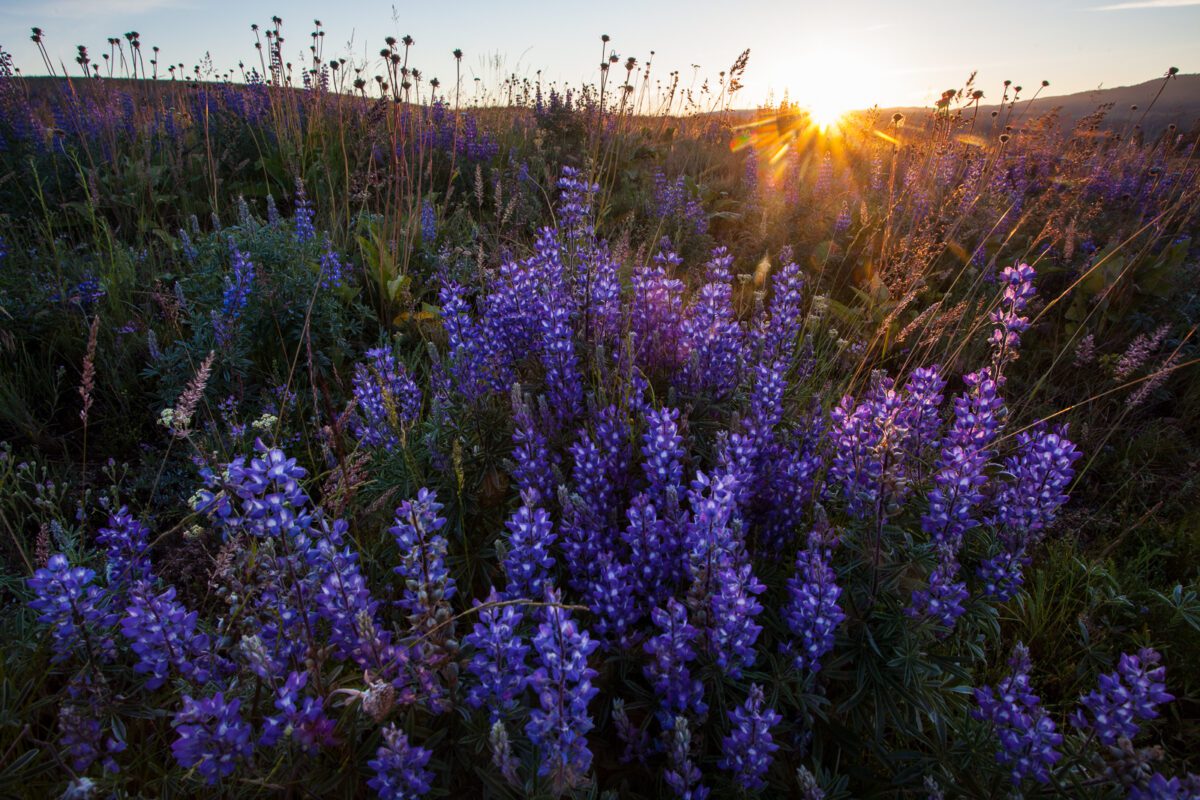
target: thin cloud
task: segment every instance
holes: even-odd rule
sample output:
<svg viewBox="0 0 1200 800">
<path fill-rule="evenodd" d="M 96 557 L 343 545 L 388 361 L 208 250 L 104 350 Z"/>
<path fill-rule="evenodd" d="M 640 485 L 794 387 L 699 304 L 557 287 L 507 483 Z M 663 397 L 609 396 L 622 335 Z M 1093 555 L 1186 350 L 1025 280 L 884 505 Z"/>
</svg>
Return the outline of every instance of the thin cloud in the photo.
<svg viewBox="0 0 1200 800">
<path fill-rule="evenodd" d="M 80 19 L 92 17 L 119 15 L 136 15 L 151 11 L 188 7 L 188 0 L 110 0 L 100 3 L 89 0 L 51 0 L 51 2 L 10 6 L 4 9 L 5 13 L 25 16 L 35 14 L 41 17 Z"/>
<path fill-rule="evenodd" d="M 1200 0 L 1135 0 L 1131 2 L 1127 2 L 1097 7 L 1092 9 L 1096 11 L 1112 11 L 1187 7 L 1200 5 Z"/>
</svg>

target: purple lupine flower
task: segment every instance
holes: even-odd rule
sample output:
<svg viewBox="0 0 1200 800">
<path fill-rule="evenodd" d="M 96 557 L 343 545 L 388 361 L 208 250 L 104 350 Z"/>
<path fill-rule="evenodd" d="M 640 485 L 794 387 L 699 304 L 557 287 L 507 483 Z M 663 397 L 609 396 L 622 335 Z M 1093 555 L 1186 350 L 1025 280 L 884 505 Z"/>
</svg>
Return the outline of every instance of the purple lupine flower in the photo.
<svg viewBox="0 0 1200 800">
<path fill-rule="evenodd" d="M 1121 736 L 1132 740 L 1139 733 L 1141 721 L 1158 717 L 1156 706 L 1170 701 L 1175 698 L 1165 690 L 1165 667 L 1159 665 L 1160 655 L 1152 648 L 1144 648 L 1136 654 L 1122 654 L 1115 672 L 1098 676 L 1099 687 L 1080 699 L 1081 708 L 1072 714 L 1071 719 L 1073 725 L 1082 731 L 1092 732 L 1103 745 L 1114 745 Z"/>
<path fill-rule="evenodd" d="M 294 217 L 294 234 L 296 242 L 303 244 L 316 238 L 314 223 L 315 213 L 307 196 L 303 182 L 299 177 L 295 182 L 296 199 Z"/>
<path fill-rule="evenodd" d="M 653 179 L 652 212 L 661 220 L 678 222 L 696 235 L 703 235 L 707 230 L 707 219 L 702 202 L 697 198 L 690 197 L 686 183 L 686 176 L 680 174 L 673 182 L 667 180 L 661 169 L 654 174 Z"/>
<path fill-rule="evenodd" d="M 787 257 L 783 265 L 772 278 L 772 295 L 769 305 L 769 320 L 755 332 L 760 352 L 759 359 L 764 364 L 779 359 L 789 360 L 803 324 L 802 311 L 802 294 L 804 279 L 801 268 Z"/>
<path fill-rule="evenodd" d="M 1014 267 L 1007 267 L 1002 271 L 1000 278 L 1004 286 L 999 304 L 991 313 L 990 320 L 998 326 L 993 330 L 990 340 L 994 353 L 994 373 L 999 376 L 1005 364 L 1016 358 L 1016 351 L 1020 343 L 1020 336 L 1029 326 L 1029 319 L 1019 315 L 1036 292 L 1032 284 L 1035 273 L 1034 269 L 1027 264 L 1020 264 Z"/>
<path fill-rule="evenodd" d="M 563 552 L 568 584 L 573 590 L 586 595 L 591 594 L 600 577 L 600 560 L 603 554 L 609 550 L 610 533 L 602 520 L 597 518 L 578 495 L 570 494 L 566 487 L 560 487 L 559 500 L 562 509 L 559 527 L 560 534 L 559 539 Z"/>
<path fill-rule="evenodd" d="M 655 508 L 645 493 L 639 493 L 631 502 L 627 512 L 628 523 L 621 535 L 622 540 L 629 549 L 632 572 L 633 590 L 655 606 L 668 594 L 680 571 L 678 548 L 669 535 L 667 524 L 659 518 Z"/>
<path fill-rule="evenodd" d="M 28 580 L 28 587 L 35 596 L 28 606 L 39 614 L 38 622 L 51 628 L 52 663 L 60 663 L 74 656 L 80 656 L 88 660 L 107 660 L 115 656 L 115 647 L 111 633 L 118 616 L 108 608 L 108 595 L 95 582 L 96 575 L 93 570 L 83 567 L 71 567 L 65 555 L 55 554 L 48 559 L 46 567 L 38 569 Z"/>
<path fill-rule="evenodd" d="M 148 581 L 138 581 L 129 592 L 129 603 L 121 623 L 122 633 L 139 659 L 133 670 L 149 675 L 145 688 L 152 690 L 162 686 L 173 668 L 181 675 L 190 681 L 203 685 L 209 678 L 208 637 L 196 631 L 198 613 L 187 609 L 175 600 L 176 590 L 172 585 L 160 593 L 155 593 Z"/>
<path fill-rule="evenodd" d="M 530 679 L 530 684 L 539 698 L 540 708 L 532 710 L 525 730 L 531 741 L 539 750 L 541 760 L 539 775 L 550 778 L 555 795 L 580 785 L 589 771 L 592 755 L 587 745 L 586 735 L 594 726 L 586 707 L 599 690 L 590 683 L 597 673 L 587 666 L 587 657 L 599 646 L 569 615 L 556 592 L 549 590 L 546 595 L 547 606 L 543 609 L 537 631 L 532 641 L 536 654 L 536 668 Z"/>
<path fill-rule="evenodd" d="M 1142 784 L 1131 787 L 1130 792 L 1128 796 L 1129 800 L 1200 800 L 1200 775 L 1190 774 L 1183 778 L 1177 777 L 1168 777 L 1156 772 Z"/>
<path fill-rule="evenodd" d="M 475 601 L 474 606 L 486 605 L 479 613 L 479 621 L 473 625 L 473 631 L 464 637 L 463 644 L 476 650 L 467 668 L 479 681 L 470 687 L 467 698 L 469 703 L 477 708 L 487 704 L 493 718 L 498 718 L 501 712 L 513 710 L 528 681 L 528 668 L 526 662 L 529 647 L 519 632 L 524 615 L 517 604 L 500 605 L 502 599 L 493 588 L 484 602 Z"/>
<path fill-rule="evenodd" d="M 1130 377 L 1155 353 L 1170 331 L 1170 324 L 1165 324 L 1158 327 L 1151 335 L 1139 334 L 1130 344 L 1120 358 L 1114 368 L 1114 378 L 1119 382 L 1124 382 Z M 1094 339 L 1090 347 L 1094 359 Z M 1076 364 L 1081 360 L 1077 357 Z"/>
<path fill-rule="evenodd" d="M 848 202 L 844 200 L 834 223 L 834 230 L 835 234 L 840 234 L 846 231 L 850 226 L 852 221 L 851 214 Z"/>
<path fill-rule="evenodd" d="M 687 361 L 682 378 L 683 384 L 692 392 L 711 392 L 717 399 L 727 396 L 738 384 L 746 355 L 744 351 L 745 335 L 732 307 L 732 287 L 727 277 L 720 281 L 710 281 L 703 286 L 689 309 L 683 325 Z M 732 261 L 722 247 L 713 253 L 713 262 Z M 717 275 L 728 272 L 728 266 L 709 267 Z"/>
<path fill-rule="evenodd" d="M 591 182 L 580 170 L 569 166 L 563 166 L 561 176 L 558 181 L 558 187 L 561 193 L 558 205 L 559 223 L 560 228 L 565 231 L 568 237 L 576 239 L 590 237 L 592 232 L 591 207 L 593 198 L 600 190 L 599 184 Z"/>
<path fill-rule="evenodd" d="M 613 256 L 605 243 L 594 243 L 586 248 L 584 252 L 575 254 L 580 263 L 577 271 L 579 276 L 574 283 L 575 301 L 583 316 L 582 333 L 587 340 L 595 345 L 614 343 L 621 332 L 621 264 Z"/>
<path fill-rule="evenodd" d="M 666 726 L 668 767 L 663 774 L 664 780 L 680 800 L 706 800 L 710 791 L 701 782 L 703 777 L 701 771 L 690 758 L 691 742 L 691 734 L 687 717 L 681 714 L 674 717 L 670 725 Z"/>
<path fill-rule="evenodd" d="M 553 229 L 543 228 L 538 233 L 533 254 L 523 261 L 507 260 L 502 263 L 499 272 L 484 299 L 484 314 L 482 320 L 482 335 L 473 345 L 485 354 L 503 382 L 491 388 L 507 388 L 513 382 L 512 371 L 515 365 L 533 353 L 543 354 L 543 323 L 548 309 L 572 302 L 568 282 L 572 274 L 564 267 L 562 246 Z M 573 314 L 577 311 L 572 304 L 569 310 Z"/>
<path fill-rule="evenodd" d="M 595 416 L 595 440 L 600 448 L 608 483 L 616 490 L 624 489 L 628 480 L 632 458 L 631 436 L 628 416 L 617 405 L 609 405 L 600 409 Z"/>
<path fill-rule="evenodd" d="M 309 675 L 305 672 L 292 672 L 277 690 L 274 705 L 277 713 L 266 717 L 264 721 L 264 730 L 258 742 L 262 747 L 272 747 L 286 739 L 291 739 L 306 755 L 313 756 L 323 747 L 338 744 L 334 734 L 336 723 L 325 714 L 323 699 L 303 694 Z"/>
<path fill-rule="evenodd" d="M 440 610 L 448 612 L 448 602 L 457 590 L 445 562 L 448 543 L 440 532 L 447 522 L 439 513 L 443 506 L 437 502 L 435 493 L 422 487 L 414 500 L 406 500 L 396 509 L 395 526 L 389 529 L 400 551 L 400 563 L 394 570 L 405 582 L 403 597 L 398 604 L 407 611 L 414 624 L 429 620 Z"/>
<path fill-rule="evenodd" d="M 835 454 L 830 465 L 829 479 L 840 485 L 852 513 L 862 517 L 872 513 L 879 517 L 887 516 L 890 508 L 902 501 L 907 491 L 906 464 L 904 445 L 909 437 L 910 413 L 906 398 L 897 390 L 891 378 L 878 373 L 873 377 L 870 389 L 862 401 L 856 404 L 847 395 L 831 413 Z"/>
<path fill-rule="evenodd" d="M 682 485 L 683 468 L 682 460 L 686 453 L 679 430 L 680 411 L 675 408 L 665 407 L 658 410 L 648 411 L 646 415 L 646 428 L 643 437 L 642 453 L 644 457 L 643 470 L 647 479 L 647 498 L 657 508 L 662 509 L 666 507 L 668 496 L 673 491 L 677 498 Z"/>
<path fill-rule="evenodd" d="M 344 520 L 336 520 L 331 524 L 322 518 L 312 545 L 304 555 L 311 572 L 311 578 L 318 586 L 309 598 L 299 597 L 297 604 L 301 614 L 309 613 L 305 599 L 310 602 L 318 617 L 329 624 L 329 642 L 338 658 L 351 658 L 362 668 L 379 669 L 390 661 L 389 635 L 381 627 L 377 618 L 378 601 L 373 598 L 359 566 L 359 556 L 345 542 L 348 525 Z"/>
<path fill-rule="evenodd" d="M 655 608 L 651 613 L 651 618 L 659 633 L 646 641 L 642 648 L 653 660 L 644 667 L 645 674 L 659 698 L 664 711 L 670 715 L 692 713 L 701 716 L 708 710 L 704 700 L 704 688 L 701 680 L 692 676 L 688 664 L 697 657 L 692 643 L 700 637 L 701 631 L 688 623 L 686 606 L 672 597 L 667 602 L 666 608 Z"/>
<path fill-rule="evenodd" d="M 973 507 L 983 499 L 979 489 L 986 480 L 983 470 L 991 452 L 987 449 L 999 431 L 1003 404 L 989 371 L 985 369 L 964 377 L 968 391 L 954 400 L 955 419 L 950 430 L 943 441 L 934 488 L 929 492 L 929 511 L 921 518 L 922 527 L 934 542 L 945 542 L 957 549 L 965 532 L 979 524 L 971 515 Z"/>
<path fill-rule="evenodd" d="M 409 743 L 407 735 L 392 723 L 382 730 L 383 744 L 377 749 L 375 759 L 369 760 L 368 765 L 376 774 L 367 782 L 382 800 L 409 800 L 425 795 L 432 787 L 433 773 L 425 768 L 432 754 L 429 750 Z"/>
<path fill-rule="evenodd" d="M 253 748 L 251 741 L 251 726 L 243 720 L 240 714 L 240 699 L 225 700 L 223 693 L 219 692 L 213 696 L 198 701 L 187 695 L 183 696 L 183 706 L 174 716 L 171 724 L 176 729 L 177 737 L 172 744 L 172 751 L 177 762 L 185 768 L 195 768 L 209 785 L 214 785 L 234 771 L 238 762 L 250 758 Z"/>
<path fill-rule="evenodd" d="M 149 540 L 149 529 L 131 515 L 126 507 L 122 507 L 109 517 L 107 527 L 101 528 L 96 537 L 97 544 L 106 548 L 107 576 L 109 588 L 125 587 L 150 577 Z"/>
<path fill-rule="evenodd" d="M 626 646 L 635 634 L 637 624 L 645 613 L 639 606 L 633 584 L 632 566 L 621 562 L 611 551 L 604 551 L 597 558 L 596 577 L 591 583 L 586 594 L 589 610 L 596 616 L 595 633 L 606 641 Z"/>
<path fill-rule="evenodd" d="M 904 387 L 904 397 L 906 424 L 910 437 L 905 445 L 914 462 L 920 465 L 922 453 L 937 442 L 941 421 L 939 410 L 943 399 L 943 391 L 947 383 L 941 375 L 940 366 L 936 365 L 914 369 Z"/>
<path fill-rule="evenodd" d="M 564 303 L 555 302 L 548 304 L 540 321 L 542 337 L 542 361 L 544 366 L 548 400 L 556 418 L 560 425 L 568 425 L 580 415 L 583 405 L 583 381 L 576 352 L 570 311 Z"/>
<path fill-rule="evenodd" d="M 757 154 L 752 148 L 744 160 L 743 169 L 743 183 L 749 196 L 753 197 L 757 191 L 758 185 L 758 165 Z"/>
<path fill-rule="evenodd" d="M 632 277 L 632 296 L 630 308 L 630 333 L 636 364 L 648 370 L 672 374 L 680 367 L 684 356 L 683 339 L 683 299 L 684 285 L 682 281 L 669 276 L 664 265 L 673 261 L 674 254 L 659 254 L 664 257 L 653 266 L 646 265 L 636 268 Z"/>
<path fill-rule="evenodd" d="M 766 706 L 762 687 L 752 683 L 746 702 L 731 712 L 731 733 L 722 740 L 722 758 L 719 763 L 720 768 L 733 772 L 739 785 L 746 791 L 758 791 L 766 786 L 763 777 L 769 768 L 775 751 L 779 749 L 770 733 L 770 729 L 782 721 L 782 715 Z"/>
<path fill-rule="evenodd" d="M 808 669 L 815 673 L 821 669 L 820 659 L 833 648 L 836 630 L 846 616 L 837 602 L 842 590 L 836 583 L 836 574 L 830 565 L 832 541 L 823 536 L 821 531 L 815 530 L 810 534 L 808 549 L 798 552 L 796 559 L 796 574 L 787 581 L 789 600 L 783 611 L 783 616 L 791 632 L 797 639 L 793 663 L 797 670 Z"/>
<path fill-rule="evenodd" d="M 614 495 L 613 477 L 611 464 L 614 454 L 603 452 L 595 440 L 583 428 L 569 449 L 572 460 L 573 493 L 581 500 L 591 518 L 597 522 L 606 520 Z"/>
<path fill-rule="evenodd" d="M 492 753 L 492 763 L 510 785 L 519 786 L 520 782 L 518 774 L 518 761 L 513 751 L 506 727 L 503 721 L 499 719 L 495 719 L 489 731 L 489 747 Z"/>
<path fill-rule="evenodd" d="M 519 492 L 523 497 L 528 496 L 533 505 L 549 502 L 553 497 L 552 467 L 554 463 L 547 438 L 537 424 L 527 400 L 523 399 L 515 386 L 512 395 L 514 428 L 513 436 L 514 448 L 512 453 L 513 465 L 512 476 Z"/>
<path fill-rule="evenodd" d="M 454 388 L 470 403 L 479 399 L 488 391 L 495 388 L 493 377 L 494 365 L 489 357 L 489 353 L 482 345 L 486 340 L 471 313 L 464 287 L 450 281 L 439 289 L 439 299 L 443 324 L 447 337 L 447 356 L 449 375 L 453 381 Z"/>
<path fill-rule="evenodd" d="M 1014 785 L 1019 785 L 1024 778 L 1031 777 L 1043 784 L 1050 781 L 1050 770 L 1062 755 L 1054 748 L 1061 744 L 1062 736 L 1056 732 L 1054 722 L 1040 705 L 1040 699 L 1032 692 L 1029 676 L 1031 665 L 1027 648 L 1022 644 L 1018 644 L 1009 663 L 1013 672 L 994 689 L 986 686 L 975 690 L 974 696 L 979 708 L 972 712 L 973 717 L 991 723 L 1000 745 L 996 755 L 998 763 L 1011 767 L 1011 777 Z"/>
<path fill-rule="evenodd" d="M 555 561 L 550 548 L 556 537 L 553 531 L 553 525 L 548 513 L 536 505 L 532 497 L 525 496 L 522 504 L 506 523 L 509 533 L 507 554 L 503 565 L 507 580 L 504 595 L 507 599 L 528 599 L 541 597 L 553 583 L 550 573 Z"/>
<path fill-rule="evenodd" d="M 969 596 L 965 582 L 958 579 L 959 565 L 956 554 L 947 543 L 934 546 L 938 560 L 930 575 L 927 587 L 913 591 L 912 601 L 906 612 L 910 616 L 916 618 L 927 618 L 948 629 L 953 628 L 956 622 L 965 612 L 965 602 Z"/>
<path fill-rule="evenodd" d="M 331 242 L 327 241 L 319 262 L 321 287 L 325 289 L 334 289 L 339 288 L 347 282 L 349 269 L 334 248 Z"/>
<path fill-rule="evenodd" d="M 224 349 L 228 349 L 232 344 L 241 315 L 248 303 L 255 279 L 255 266 L 246 254 L 231 245 L 231 276 L 226 276 L 220 313 L 214 310 L 211 317 L 215 336 L 218 344 Z"/>
<path fill-rule="evenodd" d="M 425 198 L 422 202 L 420 214 L 420 220 L 421 240 L 426 247 L 432 249 L 436 243 L 437 231 L 437 227 L 436 210 L 432 202 L 429 198 Z"/>
<path fill-rule="evenodd" d="M 199 254 L 188 233 L 185 229 L 180 228 L 178 232 L 180 243 L 180 249 L 186 261 L 194 266 Z"/>
<path fill-rule="evenodd" d="M 636 724 L 630 719 L 626 710 L 624 700 L 619 697 L 615 697 L 612 702 L 612 719 L 617 732 L 618 739 L 624 744 L 624 749 L 620 757 L 621 763 L 629 763 L 635 760 L 644 765 L 650 749 L 649 739 L 646 730 Z"/>
<path fill-rule="evenodd" d="M 963 378 L 968 390 L 954 401 L 954 422 L 943 440 L 934 478 L 934 486 L 930 491 L 928 512 L 921 517 L 921 528 L 929 535 L 940 562 L 931 577 L 931 592 L 915 591 L 909 612 L 919 617 L 932 611 L 931 600 L 939 600 L 938 615 L 945 626 L 951 627 L 961 606 L 962 586 L 953 579 L 958 570 L 957 556 L 964 533 L 979 524 L 973 514 L 975 506 L 984 498 L 981 489 L 986 480 L 985 467 L 992 454 L 989 448 L 1000 428 L 1004 406 L 990 372 L 986 368 Z"/>
<path fill-rule="evenodd" d="M 1064 490 L 1074 477 L 1073 463 L 1082 455 L 1067 438 L 1065 427 L 1051 431 L 1042 426 L 1037 426 L 1030 431 L 1019 433 L 1017 439 L 1018 452 L 1006 461 L 1006 472 L 1014 478 L 1003 485 L 995 500 L 997 515 L 991 520 L 1000 530 L 1001 552 L 985 560 L 978 570 L 988 593 L 1002 600 L 1010 599 L 1023 581 L 1022 570 L 1028 559 L 1028 551 L 1039 542 L 1047 526 L 1053 522 L 1059 508 L 1069 499 Z"/>
<path fill-rule="evenodd" d="M 114 756 L 126 750 L 127 744 L 111 730 L 107 736 L 102 722 L 101 693 L 90 676 L 82 675 L 73 679 L 67 686 L 67 697 L 58 710 L 59 745 L 76 773 L 85 773 L 95 761 L 102 758 L 102 766 L 105 772 L 116 773 L 120 770 Z"/>
<path fill-rule="evenodd" d="M 735 566 L 745 561 L 744 544 L 734 526 L 740 527 L 741 522 L 737 515 L 737 479 L 729 474 L 710 477 L 698 471 L 688 492 L 690 514 L 684 530 L 683 547 L 688 572 L 693 582 L 692 591 L 699 603 L 705 604 L 720 589 L 717 581 L 720 570 L 727 566 Z"/>
<path fill-rule="evenodd" d="M 365 361 L 355 366 L 353 384 L 356 412 L 349 420 L 350 429 L 355 437 L 368 446 L 390 448 L 400 444 L 400 434 L 419 418 L 422 404 L 421 390 L 409 375 L 403 364 L 398 363 L 390 348 L 375 348 L 367 351 Z"/>
<path fill-rule="evenodd" d="M 716 575 L 717 592 L 711 599 L 712 622 L 709 631 L 710 643 L 715 652 L 715 663 L 724 673 L 735 679 L 740 677 L 742 669 L 752 666 L 756 659 L 755 643 L 763 627 L 754 621 L 764 608 L 755 597 L 767 589 L 754 575 L 749 562 L 737 566 L 729 565 L 721 568 Z"/>
</svg>

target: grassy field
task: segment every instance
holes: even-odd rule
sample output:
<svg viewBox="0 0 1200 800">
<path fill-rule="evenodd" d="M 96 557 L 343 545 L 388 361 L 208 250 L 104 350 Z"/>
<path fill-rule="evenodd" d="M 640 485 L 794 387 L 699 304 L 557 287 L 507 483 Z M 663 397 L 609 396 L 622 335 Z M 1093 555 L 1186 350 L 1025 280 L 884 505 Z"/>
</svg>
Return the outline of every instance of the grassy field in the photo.
<svg viewBox="0 0 1200 800">
<path fill-rule="evenodd" d="M 1200 595 L 1200 398 L 1196 328 L 1200 320 L 1200 137 L 1194 116 L 1106 119 L 1105 109 L 1067 120 L 1005 87 L 983 108 L 970 82 L 935 109 L 856 113 L 824 125 L 796 106 L 738 109 L 743 59 L 695 92 L 635 61 L 610 64 L 594 84 L 571 88 L 513 79 L 465 94 L 460 79 L 436 85 L 408 66 L 409 42 L 389 40 L 386 76 L 320 61 L 291 68 L 267 38 L 260 67 L 202 83 L 152 63 L 158 77 L 23 78 L 0 53 L 0 795 L 22 797 L 738 797 L 1200 797 Z"/>
</svg>

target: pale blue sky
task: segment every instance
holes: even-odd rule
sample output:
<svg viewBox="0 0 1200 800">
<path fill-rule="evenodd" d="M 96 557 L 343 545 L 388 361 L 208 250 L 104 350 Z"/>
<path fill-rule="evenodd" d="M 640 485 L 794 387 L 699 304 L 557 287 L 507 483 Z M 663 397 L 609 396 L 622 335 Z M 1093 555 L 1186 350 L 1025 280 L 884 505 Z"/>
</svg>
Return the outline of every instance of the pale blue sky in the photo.
<svg viewBox="0 0 1200 800">
<path fill-rule="evenodd" d="M 371 60 L 367 74 L 375 73 L 384 36 L 411 34 L 417 41 L 409 63 L 448 86 L 454 75 L 452 48 L 463 48 L 467 70 L 493 80 L 495 70 L 480 68 L 485 56 L 503 55 L 509 71 L 531 77 L 540 68 L 546 78 L 577 82 L 596 79 L 601 33 L 610 34 L 616 54 L 645 60 L 655 49 L 655 73 L 664 78 L 671 69 L 713 77 L 748 46 L 752 52 L 740 105 L 752 105 L 786 89 L 802 104 L 811 98 L 850 106 L 911 104 L 928 101 L 978 69 L 980 87 L 994 100 L 1005 78 L 1032 88 L 1044 79 L 1051 81 L 1050 95 L 1127 84 L 1155 78 L 1174 65 L 1186 73 L 1200 71 L 1200 0 L 1010 0 L 1001 4 L 951 0 L 852 0 L 778 3 L 761 0 L 670 2 L 532 2 L 525 0 L 502 2 L 418 2 L 399 7 L 375 0 L 336 3 L 178 0 L 0 0 L 0 43 L 28 75 L 45 71 L 27 35 L 31 25 L 43 27 L 51 55 L 74 71 L 75 44 L 86 44 L 97 61 L 108 37 L 137 29 L 147 55 L 152 44 L 161 46 L 163 62 L 194 64 L 209 51 L 217 68 L 257 63 L 250 23 L 268 24 L 273 13 L 284 17 L 286 57 L 300 63 L 314 18 L 325 24 L 327 58 L 342 55 Z"/>
</svg>

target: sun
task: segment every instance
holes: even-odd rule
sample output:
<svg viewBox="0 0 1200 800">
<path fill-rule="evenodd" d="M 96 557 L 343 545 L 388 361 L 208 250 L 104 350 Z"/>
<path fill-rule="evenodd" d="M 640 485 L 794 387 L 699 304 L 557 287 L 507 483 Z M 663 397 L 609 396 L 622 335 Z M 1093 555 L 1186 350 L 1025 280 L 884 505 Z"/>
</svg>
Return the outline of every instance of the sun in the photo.
<svg viewBox="0 0 1200 800">
<path fill-rule="evenodd" d="M 822 131 L 836 129 L 850 112 L 872 107 L 879 99 L 881 72 L 877 67 L 872 53 L 850 42 L 806 48 L 793 66 L 788 89 L 790 99 L 809 113 L 813 125 Z"/>
<path fill-rule="evenodd" d="M 819 102 L 808 104 L 807 108 L 811 122 L 821 131 L 825 132 L 837 129 L 851 109 L 842 107 L 834 103 Z"/>
</svg>

